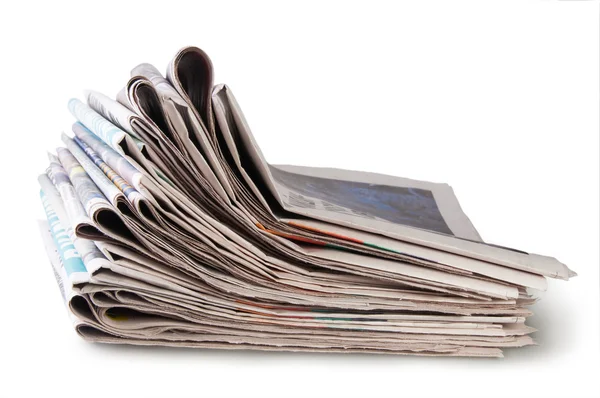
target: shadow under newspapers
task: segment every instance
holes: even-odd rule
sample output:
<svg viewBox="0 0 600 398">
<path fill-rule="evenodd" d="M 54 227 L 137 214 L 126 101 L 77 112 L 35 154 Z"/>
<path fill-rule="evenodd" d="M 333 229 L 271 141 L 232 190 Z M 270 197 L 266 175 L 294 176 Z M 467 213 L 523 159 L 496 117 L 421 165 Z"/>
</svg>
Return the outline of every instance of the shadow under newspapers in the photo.
<svg viewBox="0 0 600 398">
<path fill-rule="evenodd" d="M 198 47 L 180 49 L 168 67 L 166 78 L 152 65 L 142 63 L 131 71 L 132 76 L 115 100 L 94 91 L 85 92 L 86 103 L 72 98 L 67 107 L 77 120 L 70 134 L 61 135 L 65 146 L 48 155 L 50 166 L 39 178 L 41 199 L 48 219 L 39 223 L 45 246 L 76 330 L 84 339 L 95 342 L 211 348 L 490 357 L 502 357 L 502 348 L 534 345 L 526 320 L 533 313 L 525 307 L 535 302 L 534 290 L 546 290 L 546 277 L 568 280 L 574 273 L 556 259 L 484 243 L 462 210 L 450 186 L 377 174 L 337 169 L 271 165 L 266 162 L 229 87 L 214 84 L 211 60 Z"/>
</svg>

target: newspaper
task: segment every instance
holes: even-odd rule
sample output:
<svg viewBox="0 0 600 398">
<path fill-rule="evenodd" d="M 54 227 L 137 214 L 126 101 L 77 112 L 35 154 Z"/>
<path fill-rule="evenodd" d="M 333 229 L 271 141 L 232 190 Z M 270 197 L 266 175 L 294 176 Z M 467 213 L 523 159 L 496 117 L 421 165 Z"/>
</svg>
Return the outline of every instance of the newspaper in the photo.
<svg viewBox="0 0 600 398">
<path fill-rule="evenodd" d="M 375 353 L 418 355 L 500 357 L 503 349 L 535 344 L 530 334 L 536 330 L 526 325 L 538 292 L 547 289 L 547 277 L 567 280 L 576 274 L 556 259 L 485 243 L 460 206 L 451 186 L 359 171 L 268 164 L 229 86 L 213 84 L 212 62 L 200 48 L 186 47 L 175 54 L 164 77 L 157 68 L 145 62 L 131 69 L 131 77 L 114 99 L 97 91 L 87 90 L 83 100 L 71 99 L 67 107 L 75 119 L 71 132 L 61 134 L 64 146 L 49 156 L 49 168 L 38 178 L 46 220 L 39 223 L 42 240 L 77 333 L 88 341 L 121 344 L 182 346 L 202 348 Z"/>
</svg>

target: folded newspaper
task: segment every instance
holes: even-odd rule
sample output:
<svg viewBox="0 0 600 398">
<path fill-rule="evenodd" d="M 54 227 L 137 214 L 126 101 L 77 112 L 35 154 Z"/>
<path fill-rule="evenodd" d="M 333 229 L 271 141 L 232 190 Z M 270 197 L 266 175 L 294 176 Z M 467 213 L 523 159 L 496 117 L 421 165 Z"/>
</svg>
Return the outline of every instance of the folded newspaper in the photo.
<svg viewBox="0 0 600 398">
<path fill-rule="evenodd" d="M 213 84 L 212 62 L 200 48 L 188 47 L 179 51 L 168 66 L 166 77 L 148 63 L 133 68 L 130 79 L 114 100 L 96 91 L 85 92 L 85 101 L 70 99 L 68 108 L 76 120 L 70 133 L 61 135 L 64 146 L 49 155 L 49 167 L 39 178 L 41 200 L 48 220 L 38 222 L 45 247 L 78 335 L 92 342 L 213 348 L 488 357 L 501 357 L 503 348 L 534 345 L 526 320 L 532 313 L 527 307 L 536 302 L 536 291 L 546 290 L 546 277 L 567 280 L 576 274 L 556 259 L 484 243 L 448 185 L 357 171 L 269 164 L 264 157 L 229 86 Z"/>
</svg>

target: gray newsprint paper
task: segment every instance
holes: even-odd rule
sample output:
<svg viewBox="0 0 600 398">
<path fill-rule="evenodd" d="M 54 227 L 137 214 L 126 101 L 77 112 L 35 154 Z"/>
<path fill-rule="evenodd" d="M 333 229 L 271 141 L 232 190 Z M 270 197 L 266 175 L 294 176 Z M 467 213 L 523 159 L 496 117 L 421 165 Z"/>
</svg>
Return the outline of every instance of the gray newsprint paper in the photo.
<svg viewBox="0 0 600 398">
<path fill-rule="evenodd" d="M 102 343 L 246 350 L 369 353 L 433 356 L 501 357 L 502 350 L 535 344 L 527 321 L 539 292 L 547 289 L 547 277 L 567 280 L 576 274 L 556 259 L 485 243 L 466 215 L 449 185 L 359 171 L 286 165 L 271 165 L 266 161 L 229 86 L 214 85 L 212 64 L 205 51 L 187 46 L 176 53 L 165 73 L 145 62 L 131 68 L 131 75 L 115 98 L 94 90 L 85 91 L 84 100 L 70 99 L 68 108 L 74 118 L 72 128 L 61 135 L 63 146 L 48 155 L 48 166 L 38 178 L 45 217 L 37 227 L 76 332 L 85 340 Z"/>
</svg>

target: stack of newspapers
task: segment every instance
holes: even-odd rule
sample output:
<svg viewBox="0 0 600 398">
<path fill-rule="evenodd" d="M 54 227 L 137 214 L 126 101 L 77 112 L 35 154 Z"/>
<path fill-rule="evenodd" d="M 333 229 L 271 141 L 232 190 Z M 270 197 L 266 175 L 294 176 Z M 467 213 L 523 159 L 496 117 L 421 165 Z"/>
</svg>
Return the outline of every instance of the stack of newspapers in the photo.
<svg viewBox="0 0 600 398">
<path fill-rule="evenodd" d="M 556 259 L 484 243 L 462 210 L 449 185 L 369 173 L 328 168 L 271 165 L 265 160 L 229 86 L 213 84 L 212 61 L 198 47 L 180 49 L 168 66 L 166 78 L 151 64 L 142 64 L 131 70 L 131 78 L 114 99 L 94 91 L 85 92 L 84 101 L 72 98 L 67 105 L 75 120 L 71 131 L 62 135 L 63 146 L 49 156 L 49 167 L 39 178 L 41 200 L 48 220 L 39 223 L 46 250 L 78 334 L 92 342 L 213 348 L 489 357 L 501 357 L 503 348 L 534 345 L 530 333 L 536 331 L 525 324 L 538 291 L 546 290 L 546 277 L 567 280 L 576 274 Z"/>
</svg>

